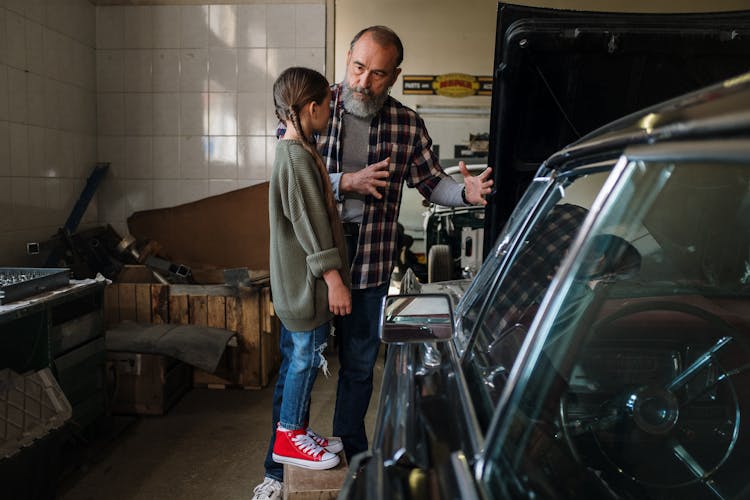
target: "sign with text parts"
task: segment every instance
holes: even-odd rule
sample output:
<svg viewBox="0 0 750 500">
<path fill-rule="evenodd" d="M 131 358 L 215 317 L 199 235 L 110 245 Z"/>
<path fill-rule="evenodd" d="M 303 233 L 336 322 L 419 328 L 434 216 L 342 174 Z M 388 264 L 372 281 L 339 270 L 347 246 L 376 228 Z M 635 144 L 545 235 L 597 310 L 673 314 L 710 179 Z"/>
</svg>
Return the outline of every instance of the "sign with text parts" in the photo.
<svg viewBox="0 0 750 500">
<path fill-rule="evenodd" d="M 475 76 L 462 73 L 450 73 L 441 75 L 403 75 L 403 94 L 420 95 L 439 95 L 449 97 L 464 97 L 476 95 L 485 96 L 490 96 L 492 92 L 492 76 Z"/>
</svg>

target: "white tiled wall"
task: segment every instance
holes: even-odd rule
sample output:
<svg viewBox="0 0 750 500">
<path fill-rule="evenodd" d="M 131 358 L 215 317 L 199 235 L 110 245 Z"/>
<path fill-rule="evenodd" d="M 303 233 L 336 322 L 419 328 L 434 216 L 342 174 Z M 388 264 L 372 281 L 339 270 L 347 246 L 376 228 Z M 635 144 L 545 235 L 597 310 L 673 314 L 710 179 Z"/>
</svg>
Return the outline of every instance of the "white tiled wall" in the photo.
<svg viewBox="0 0 750 500">
<path fill-rule="evenodd" d="M 111 223 L 119 232 L 126 233 L 125 219 L 134 211 L 180 204 L 268 180 L 273 159 L 275 119 L 272 103 L 271 85 L 282 69 L 292 65 L 304 65 L 324 71 L 325 43 L 325 3 L 295 4 L 272 3 L 236 5 L 109 6 L 96 8 L 97 160 L 112 162 L 110 174 L 101 187 L 99 206 L 101 222 Z"/>
<path fill-rule="evenodd" d="M 82 226 L 109 223 L 125 236 L 127 217 L 135 211 L 179 204 L 267 180 L 273 159 L 275 118 L 272 110 L 271 84 L 285 67 L 297 64 L 324 70 L 325 4 L 320 2 L 286 4 L 273 2 L 238 5 L 93 6 L 88 0 L 0 0 L 0 265 L 39 265 L 36 259 L 26 255 L 26 243 L 45 241 L 65 223 L 96 161 L 111 162 L 111 168 L 84 217 Z"/>
<path fill-rule="evenodd" d="M 0 265 L 30 265 L 38 263 L 26 255 L 26 243 L 45 241 L 64 224 L 78 197 L 95 162 L 96 154 L 96 124 L 95 9 L 88 0 L 0 0 Z M 96 204 L 92 204 L 81 222 L 85 225 L 97 222 Z"/>
</svg>

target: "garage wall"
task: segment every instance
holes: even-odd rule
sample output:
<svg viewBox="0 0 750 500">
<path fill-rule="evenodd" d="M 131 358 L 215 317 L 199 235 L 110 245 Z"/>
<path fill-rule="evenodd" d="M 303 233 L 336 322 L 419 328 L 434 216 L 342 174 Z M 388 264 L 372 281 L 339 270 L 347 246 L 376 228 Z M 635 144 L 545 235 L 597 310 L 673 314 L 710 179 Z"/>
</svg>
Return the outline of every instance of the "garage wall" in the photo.
<svg viewBox="0 0 750 500">
<path fill-rule="evenodd" d="M 94 164 L 96 152 L 95 73 L 95 7 L 86 0 L 1 0 L 0 5 L 0 265 L 26 265 L 26 242 L 46 240 L 64 224 Z M 94 205 L 84 216 L 83 224 L 96 221 L 97 213 Z"/>
<path fill-rule="evenodd" d="M 98 160 L 112 162 L 112 174 L 104 183 L 99 201 L 100 221 L 110 223 L 122 234 L 126 234 L 125 219 L 135 211 L 176 205 L 265 181 L 269 178 L 275 143 L 272 134 L 277 121 L 273 111 L 271 91 L 273 82 L 283 68 L 299 64 L 323 71 L 325 66 L 325 3 L 268 3 L 238 5 L 101 6 L 97 8 L 97 60 Z"/>
<path fill-rule="evenodd" d="M 281 69 L 298 63 L 325 71 L 326 7 L 325 0 L 249 1 L 211 5 L 207 2 L 177 1 L 91 2 L 87 0 L 0 0 L 0 265 L 37 265 L 42 262 L 26 255 L 26 242 L 48 240 L 65 222 L 97 160 L 112 164 L 80 226 L 109 223 L 123 236 L 127 235 L 126 218 L 135 211 L 184 203 L 267 180 L 274 150 L 271 134 L 275 127 L 270 89 Z"/>
</svg>

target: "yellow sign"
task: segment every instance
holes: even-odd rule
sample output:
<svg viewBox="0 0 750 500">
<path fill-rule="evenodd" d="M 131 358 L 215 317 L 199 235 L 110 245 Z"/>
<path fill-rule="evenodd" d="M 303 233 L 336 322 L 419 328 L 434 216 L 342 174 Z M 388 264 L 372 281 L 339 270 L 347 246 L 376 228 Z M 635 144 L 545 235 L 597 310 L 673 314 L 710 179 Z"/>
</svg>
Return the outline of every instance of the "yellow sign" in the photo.
<svg viewBox="0 0 750 500">
<path fill-rule="evenodd" d="M 483 95 L 487 96 L 491 95 L 492 89 L 492 77 L 488 76 L 476 76 L 460 73 L 451 73 L 436 76 L 428 75 L 403 75 L 403 93 L 406 94 L 438 95 L 450 97 L 464 97 L 476 95 Z"/>
<path fill-rule="evenodd" d="M 470 75 L 459 73 L 449 73 L 451 74 L 440 75 L 436 77 L 432 84 L 434 90 L 436 94 L 451 97 L 464 97 L 476 94 L 479 89 L 479 84 L 476 78 Z"/>
</svg>

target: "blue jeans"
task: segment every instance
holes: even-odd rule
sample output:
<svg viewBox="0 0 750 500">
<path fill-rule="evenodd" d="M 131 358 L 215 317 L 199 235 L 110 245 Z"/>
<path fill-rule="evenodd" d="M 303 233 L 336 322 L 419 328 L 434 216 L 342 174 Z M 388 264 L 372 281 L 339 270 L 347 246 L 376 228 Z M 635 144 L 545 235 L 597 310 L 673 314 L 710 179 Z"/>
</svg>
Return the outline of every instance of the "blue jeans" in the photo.
<svg viewBox="0 0 750 500">
<path fill-rule="evenodd" d="M 277 423 L 288 429 L 298 429 L 304 427 L 309 417 L 310 396 L 319 368 L 327 366 L 322 353 L 326 349 L 329 324 L 326 323 L 310 331 L 296 332 L 290 331 L 281 323 L 280 348 L 282 359 L 273 399 L 272 434 L 264 463 L 265 469 L 265 476 L 283 482 L 283 465 L 273 461 L 272 455 L 275 441 Z"/>
<path fill-rule="evenodd" d="M 380 346 L 378 330 L 383 299 L 388 293 L 388 283 L 376 287 L 359 290 L 352 290 L 352 311 L 350 315 L 338 318 L 336 334 L 340 364 L 336 403 L 333 424 L 333 435 L 342 439 L 346 456 L 349 461 L 355 455 L 368 449 L 368 442 L 364 421 L 373 389 L 373 371 Z"/>
</svg>

